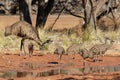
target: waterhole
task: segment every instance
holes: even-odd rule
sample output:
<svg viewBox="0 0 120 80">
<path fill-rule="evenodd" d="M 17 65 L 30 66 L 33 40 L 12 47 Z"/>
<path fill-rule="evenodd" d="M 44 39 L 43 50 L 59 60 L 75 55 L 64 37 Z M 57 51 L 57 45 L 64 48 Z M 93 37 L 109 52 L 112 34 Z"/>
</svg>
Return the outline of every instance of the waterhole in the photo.
<svg viewBox="0 0 120 80">
<path fill-rule="evenodd" d="M 34 72 L 20 71 L 8 70 L 0 71 L 0 77 L 3 78 L 9 78 L 10 79 L 15 78 L 26 77 L 30 76 L 31 77 L 44 77 L 56 75 L 61 74 L 67 74 L 65 75 L 69 74 L 80 75 L 87 74 L 100 73 L 104 73 L 115 72 L 120 71 L 120 65 L 115 65 L 117 66 L 108 66 L 102 67 L 104 66 L 98 66 L 90 67 L 80 68 L 66 69 L 59 68 L 57 69 L 53 69 L 46 71 L 40 72 L 36 72 L 32 71 Z M 33 69 L 33 66 L 32 67 Z"/>
</svg>

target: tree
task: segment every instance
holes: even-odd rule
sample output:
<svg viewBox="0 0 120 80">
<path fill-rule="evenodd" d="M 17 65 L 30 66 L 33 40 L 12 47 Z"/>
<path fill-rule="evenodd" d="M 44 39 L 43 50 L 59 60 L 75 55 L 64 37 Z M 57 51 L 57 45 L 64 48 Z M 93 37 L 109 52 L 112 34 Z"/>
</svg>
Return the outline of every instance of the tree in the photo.
<svg viewBox="0 0 120 80">
<path fill-rule="evenodd" d="M 31 5 L 32 1 L 36 2 L 37 1 L 38 1 L 38 10 L 37 13 L 38 11 L 37 15 L 36 24 L 35 26 L 38 31 L 39 26 L 40 27 L 43 28 L 46 22 L 48 16 L 53 7 L 54 3 L 54 0 L 48 0 L 48 2 L 45 0 L 23 0 L 19 0 L 20 14 L 21 18 L 20 16 L 21 20 L 24 20 L 29 23 L 32 24 L 31 15 Z"/>
<path fill-rule="evenodd" d="M 82 5 L 79 7 L 82 7 L 81 11 L 83 11 L 83 13 L 80 13 L 83 15 L 77 15 L 76 13 L 72 12 L 74 10 L 70 9 L 68 8 L 70 7 L 65 6 L 65 10 L 70 14 L 76 17 L 82 18 L 84 20 L 84 24 L 83 28 L 85 29 L 85 28 L 89 27 L 89 25 L 95 26 L 93 27 L 96 31 L 96 25 L 99 20 L 103 17 L 106 16 L 111 13 L 113 17 L 112 19 L 114 20 L 114 24 L 115 22 L 116 21 L 114 17 L 116 16 L 114 15 L 113 10 L 114 10 L 118 8 L 120 3 L 119 4 L 120 1 L 116 0 L 81 0 Z M 72 7 L 74 7 L 73 4 Z M 115 3 L 114 5 L 112 4 Z"/>
<path fill-rule="evenodd" d="M 23 20 L 31 24 L 32 24 L 31 15 L 31 1 L 33 0 L 19 0 L 19 4 L 20 14 L 20 20 Z"/>
<path fill-rule="evenodd" d="M 116 18 L 115 20 L 116 15 L 114 14 L 114 10 L 118 8 L 119 7 L 119 3 L 120 1 L 118 0 L 55 0 L 57 1 L 53 0 L 12 0 L 14 1 L 18 1 L 19 3 L 20 15 L 21 20 L 24 20 L 29 23 L 32 24 L 31 15 L 31 3 L 34 2 L 32 3 L 38 2 L 38 6 L 36 22 L 35 26 L 37 30 L 40 26 L 40 28 L 43 28 L 45 24 L 49 14 L 53 7 L 55 2 L 57 2 L 61 5 L 60 1 L 61 2 L 64 2 L 62 6 L 61 6 L 62 8 L 59 15 L 60 17 L 60 15 L 63 11 L 68 13 L 76 17 L 82 18 L 84 21 L 84 27 L 83 27 L 84 29 L 88 27 L 90 25 L 95 26 L 92 28 L 96 29 L 96 25 L 99 20 L 103 17 L 109 14 L 110 12 L 112 16 L 112 20 L 113 18 L 115 25 L 116 23 Z M 75 10 L 82 10 L 81 11 L 82 16 L 75 13 L 75 12 L 79 12 L 78 11 L 72 10 L 76 8 L 72 8 L 70 7 L 75 7 L 77 6 L 79 6 L 79 9 L 78 8 Z M 6 2 L 6 4 L 10 3 L 8 1 L 10 0 L 5 0 Z"/>
<path fill-rule="evenodd" d="M 38 3 L 38 10 L 36 24 L 36 28 L 40 27 L 43 28 L 46 22 L 48 16 L 53 7 L 55 1 L 53 0 L 48 0 L 48 2 L 46 4 L 44 0 L 39 0 Z"/>
</svg>

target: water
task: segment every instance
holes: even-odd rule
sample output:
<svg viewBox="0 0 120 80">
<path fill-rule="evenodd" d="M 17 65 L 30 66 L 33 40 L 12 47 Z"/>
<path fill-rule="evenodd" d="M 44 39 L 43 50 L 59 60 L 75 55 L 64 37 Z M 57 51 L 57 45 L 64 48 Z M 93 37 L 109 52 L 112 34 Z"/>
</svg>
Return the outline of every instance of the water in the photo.
<svg viewBox="0 0 120 80">
<path fill-rule="evenodd" d="M 0 73 L 0 77 L 5 78 L 13 78 L 17 77 L 17 78 L 30 76 L 33 77 L 43 77 L 55 75 L 62 74 L 67 74 L 67 71 L 65 70 L 57 69 L 53 70 L 55 69 L 47 71 L 41 72 L 30 72 L 22 71 L 24 72 L 18 71 L 1 71 Z"/>
<path fill-rule="evenodd" d="M 115 65 L 117 66 L 110 66 L 102 67 L 98 66 L 92 67 L 78 68 L 68 69 L 66 70 L 61 68 L 48 70 L 49 71 L 38 72 L 34 72 L 20 71 L 13 71 L 15 70 L 7 71 L 1 71 L 0 73 L 0 77 L 5 78 L 10 78 L 8 79 L 16 78 L 17 76 L 17 78 L 30 76 L 31 77 L 44 77 L 56 75 L 61 74 L 67 74 L 65 75 L 69 74 L 80 75 L 86 74 L 99 73 L 104 73 L 113 72 L 120 71 L 120 65 Z"/>
<path fill-rule="evenodd" d="M 37 69 L 41 67 L 41 65 L 37 63 L 23 62 L 25 63 L 21 63 L 20 67 L 23 67 L 25 69 Z"/>
<path fill-rule="evenodd" d="M 63 63 L 53 62 L 49 62 L 45 64 L 46 63 L 42 64 L 36 63 L 24 62 L 25 63 L 21 63 L 20 66 L 21 67 L 23 67 L 25 69 L 35 69 L 33 70 L 38 69 L 44 67 L 49 67 L 47 68 L 52 67 L 56 67 L 54 66 L 59 67 L 66 67 L 70 66 L 68 67 L 73 66 L 75 65 L 73 63 L 61 64 Z"/>
</svg>

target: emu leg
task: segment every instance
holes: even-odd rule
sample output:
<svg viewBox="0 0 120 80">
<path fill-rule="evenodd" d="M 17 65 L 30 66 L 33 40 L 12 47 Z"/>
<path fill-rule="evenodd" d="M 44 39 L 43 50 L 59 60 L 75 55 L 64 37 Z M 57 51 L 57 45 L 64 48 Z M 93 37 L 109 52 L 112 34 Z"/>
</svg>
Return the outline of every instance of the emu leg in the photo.
<svg viewBox="0 0 120 80">
<path fill-rule="evenodd" d="M 97 61 L 100 62 L 100 55 L 101 54 L 97 55 Z"/>
<path fill-rule="evenodd" d="M 25 50 L 24 43 L 23 43 L 24 55 L 25 57 L 26 55 L 26 51 Z"/>
<path fill-rule="evenodd" d="M 73 59 L 75 59 L 75 51 L 73 54 Z"/>
<path fill-rule="evenodd" d="M 29 56 L 31 57 L 33 53 L 33 50 L 29 50 Z"/>
<path fill-rule="evenodd" d="M 84 58 L 83 62 L 83 66 L 86 67 L 86 60 Z"/>
<path fill-rule="evenodd" d="M 98 55 L 97 53 L 95 60 L 95 62 L 100 61 L 98 59 Z"/>
<path fill-rule="evenodd" d="M 29 57 L 31 57 L 32 56 L 32 52 L 30 50 L 29 52 Z"/>
<path fill-rule="evenodd" d="M 96 62 L 97 58 L 96 60 L 96 55 L 95 53 L 93 62 Z"/>
<path fill-rule="evenodd" d="M 31 57 L 33 54 L 33 49 L 31 52 Z"/>
<path fill-rule="evenodd" d="M 29 49 L 29 56 L 31 56 L 31 51 Z"/>
<path fill-rule="evenodd" d="M 21 39 L 20 51 L 20 57 L 22 54 L 22 49 L 23 43 Z"/>
<path fill-rule="evenodd" d="M 62 56 L 62 54 L 58 54 L 59 62 L 57 63 L 60 63 Z"/>
<path fill-rule="evenodd" d="M 106 52 L 101 52 L 100 54 L 100 58 L 99 61 L 103 61 L 103 54 Z"/>
<path fill-rule="evenodd" d="M 24 50 L 24 53 L 26 56 L 26 52 L 24 46 L 24 40 L 26 39 L 22 39 L 21 41 L 20 52 L 20 57 L 22 54 L 22 46 Z"/>
<path fill-rule="evenodd" d="M 61 60 L 62 56 L 62 54 L 59 55 L 59 60 Z"/>
</svg>

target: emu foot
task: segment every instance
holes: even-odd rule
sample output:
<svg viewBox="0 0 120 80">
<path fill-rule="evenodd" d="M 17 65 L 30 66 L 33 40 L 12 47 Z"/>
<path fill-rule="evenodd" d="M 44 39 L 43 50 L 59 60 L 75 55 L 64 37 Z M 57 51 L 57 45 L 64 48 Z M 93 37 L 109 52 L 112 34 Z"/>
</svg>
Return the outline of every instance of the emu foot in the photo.
<svg viewBox="0 0 120 80">
<path fill-rule="evenodd" d="M 32 57 L 32 55 L 29 55 L 29 57 Z"/>
<path fill-rule="evenodd" d="M 20 52 L 19 56 L 22 56 L 22 53 Z"/>
<path fill-rule="evenodd" d="M 25 52 L 24 56 L 26 57 L 27 56 Z"/>
</svg>

